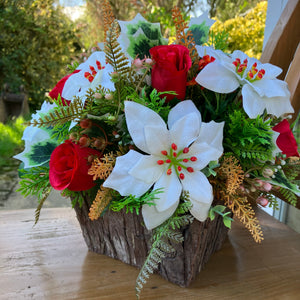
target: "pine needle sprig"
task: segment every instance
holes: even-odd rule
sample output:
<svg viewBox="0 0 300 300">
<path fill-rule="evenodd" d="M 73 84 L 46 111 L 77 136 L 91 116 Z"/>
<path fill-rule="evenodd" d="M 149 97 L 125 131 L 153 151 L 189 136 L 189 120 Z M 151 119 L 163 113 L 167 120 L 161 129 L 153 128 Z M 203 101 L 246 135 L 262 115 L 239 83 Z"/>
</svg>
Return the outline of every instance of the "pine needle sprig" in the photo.
<svg viewBox="0 0 300 300">
<path fill-rule="evenodd" d="M 152 245 L 148 255 L 142 267 L 136 280 L 136 296 L 139 300 L 141 291 L 143 287 L 150 275 L 154 273 L 157 269 L 163 258 L 175 251 L 174 247 L 170 243 L 169 239 L 177 243 L 182 243 L 184 238 L 182 234 L 179 229 L 193 222 L 194 218 L 189 214 L 187 213 L 191 207 L 191 203 L 189 201 L 180 203 L 177 209 L 172 217 L 171 217 L 161 225 L 153 230 Z"/>
</svg>

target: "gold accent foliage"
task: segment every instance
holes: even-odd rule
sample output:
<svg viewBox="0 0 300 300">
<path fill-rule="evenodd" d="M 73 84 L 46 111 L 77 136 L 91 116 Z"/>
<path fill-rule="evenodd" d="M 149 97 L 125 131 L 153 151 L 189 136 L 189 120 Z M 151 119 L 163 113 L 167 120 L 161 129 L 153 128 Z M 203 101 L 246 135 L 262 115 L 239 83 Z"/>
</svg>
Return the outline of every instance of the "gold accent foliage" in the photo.
<svg viewBox="0 0 300 300">
<path fill-rule="evenodd" d="M 235 157 L 231 156 L 227 156 L 229 157 L 224 157 L 221 166 L 218 170 L 223 174 L 224 174 L 227 179 L 226 182 L 226 193 L 230 195 L 231 195 L 235 194 L 237 190 L 243 182 L 244 180 L 244 172 L 238 161 Z"/>
<path fill-rule="evenodd" d="M 199 57 L 195 46 L 196 46 L 193 36 L 190 30 L 185 31 L 188 27 L 187 23 L 183 18 L 181 10 L 176 6 L 172 9 L 172 17 L 176 30 L 176 43 L 184 46 L 188 48 L 189 49 L 190 57 L 192 61 L 192 66 L 191 70 L 193 70 L 195 65 L 198 70 L 198 68 Z"/>
<path fill-rule="evenodd" d="M 101 186 L 97 193 L 97 194 L 90 208 L 89 215 L 90 220 L 97 220 L 101 215 L 104 210 L 110 202 L 112 200 L 112 196 L 110 192 L 111 189 Z"/>
<path fill-rule="evenodd" d="M 116 155 L 112 152 L 106 154 L 101 158 L 97 158 L 92 162 L 92 166 L 90 168 L 88 172 L 89 175 L 93 175 L 93 180 L 101 179 L 104 180 L 109 176 L 112 171 L 116 161 Z"/>
<path fill-rule="evenodd" d="M 101 4 L 101 11 L 103 23 L 104 31 L 104 37 L 106 41 L 107 35 L 107 31 L 111 28 L 112 24 L 115 20 L 115 19 L 112 8 L 108 0 L 103 0 Z"/>
<path fill-rule="evenodd" d="M 261 243 L 264 238 L 263 239 L 263 234 L 258 220 L 255 215 L 255 213 L 250 203 L 248 202 L 247 197 L 243 196 L 235 195 L 231 195 L 225 194 L 222 190 L 221 192 L 222 196 L 224 200 L 225 204 L 233 213 L 239 220 L 250 232 L 253 238 L 257 243 Z"/>
</svg>

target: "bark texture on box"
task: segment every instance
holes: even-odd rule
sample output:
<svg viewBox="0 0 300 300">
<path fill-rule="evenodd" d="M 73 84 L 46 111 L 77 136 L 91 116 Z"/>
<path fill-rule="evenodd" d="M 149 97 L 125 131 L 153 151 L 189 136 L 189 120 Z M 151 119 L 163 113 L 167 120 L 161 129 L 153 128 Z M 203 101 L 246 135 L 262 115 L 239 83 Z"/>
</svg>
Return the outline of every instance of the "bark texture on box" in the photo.
<svg viewBox="0 0 300 300">
<path fill-rule="evenodd" d="M 120 212 L 107 211 L 104 216 L 95 221 L 91 221 L 88 216 L 90 204 L 90 200 L 86 198 L 81 208 L 77 204 L 75 207 L 76 214 L 81 227 L 84 238 L 89 250 L 97 253 L 106 255 L 136 267 L 141 268 L 151 247 L 151 231 L 147 230 L 143 225 L 143 219 L 141 214 L 138 215 L 130 213 L 126 214 L 124 210 Z M 183 287 L 187 287 L 201 270 L 210 257 L 215 251 L 219 250 L 227 235 L 228 230 L 223 224 L 222 217 L 216 216 L 214 221 L 207 220 L 203 223 L 196 220 L 189 226 L 183 229 L 184 241 L 182 244 L 172 244 L 176 250 L 175 254 L 163 259 L 158 271 L 160 275 L 169 281 Z"/>
</svg>

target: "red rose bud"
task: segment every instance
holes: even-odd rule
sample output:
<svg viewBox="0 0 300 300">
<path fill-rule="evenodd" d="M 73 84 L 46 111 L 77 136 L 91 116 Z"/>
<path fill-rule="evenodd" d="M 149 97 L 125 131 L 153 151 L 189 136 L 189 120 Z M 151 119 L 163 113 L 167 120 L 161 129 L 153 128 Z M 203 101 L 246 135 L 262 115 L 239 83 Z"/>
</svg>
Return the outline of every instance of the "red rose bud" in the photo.
<svg viewBox="0 0 300 300">
<path fill-rule="evenodd" d="M 296 156 L 299 157 L 299 155 L 297 147 L 297 143 L 293 134 L 290 128 L 290 126 L 287 120 L 285 119 L 278 123 L 275 127 L 274 125 L 273 130 L 280 133 L 276 141 L 276 143 L 279 148 L 286 157 Z"/>
<path fill-rule="evenodd" d="M 67 140 L 62 144 L 55 148 L 51 155 L 49 165 L 50 168 L 49 173 L 49 177 L 50 183 L 54 189 L 58 190 L 62 190 L 67 188 L 72 191 L 82 191 L 90 189 L 94 186 L 93 177 L 92 175 L 88 175 L 88 171 L 90 167 L 88 163 L 88 159 L 91 155 L 95 156 L 100 157 L 100 153 L 94 149 L 86 147 L 83 148 L 79 145 Z"/>
<path fill-rule="evenodd" d="M 68 106 L 69 105 L 71 101 L 65 99 L 61 96 L 65 84 L 68 78 L 74 74 L 79 72 L 81 70 L 75 70 L 74 72 L 62 78 L 56 85 L 49 93 L 49 95 L 52 99 L 56 99 L 57 100 L 60 94 L 62 102 L 62 103 L 64 106 Z"/>
<path fill-rule="evenodd" d="M 152 83 L 152 87 L 156 89 L 158 92 L 173 91 L 177 93 L 177 95 L 167 94 L 162 95 L 162 97 L 166 97 L 166 103 L 176 97 L 181 100 L 185 99 L 186 86 L 187 82 L 187 74 L 192 64 L 191 59 L 189 55 L 189 50 L 185 46 L 179 45 L 160 45 L 162 46 L 157 46 L 150 49 L 150 53 L 155 63 L 152 68 L 151 77 Z"/>
</svg>

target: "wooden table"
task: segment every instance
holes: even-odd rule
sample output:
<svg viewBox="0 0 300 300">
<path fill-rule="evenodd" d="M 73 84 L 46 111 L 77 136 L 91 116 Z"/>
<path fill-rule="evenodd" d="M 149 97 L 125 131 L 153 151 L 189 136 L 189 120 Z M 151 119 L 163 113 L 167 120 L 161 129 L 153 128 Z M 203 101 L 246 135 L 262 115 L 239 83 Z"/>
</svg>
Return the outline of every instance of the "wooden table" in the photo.
<svg viewBox="0 0 300 300">
<path fill-rule="evenodd" d="M 138 269 L 104 256 L 88 252 L 82 237 L 74 212 L 71 208 L 55 208 L 42 210 L 40 221 L 34 228 L 34 210 L 0 211 L 0 300 L 32 299 L 135 299 L 134 287 Z M 166 281 L 157 275 L 152 276 L 142 291 L 141 299 L 270 299 L 300 299 L 300 235 L 259 210 L 258 216 L 263 228 L 265 240 L 261 245 L 255 243 L 245 229 L 238 222 L 234 222 L 233 227 L 222 249 L 213 255 L 203 271 L 199 275 L 189 288 L 181 288 Z"/>
</svg>

